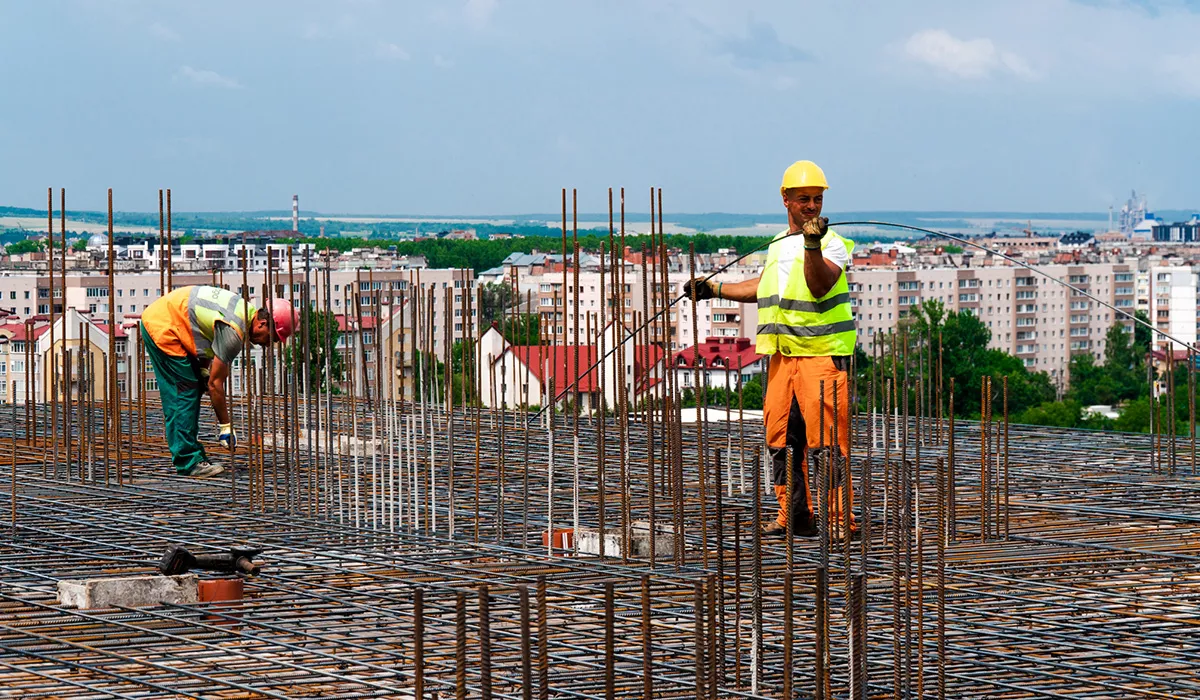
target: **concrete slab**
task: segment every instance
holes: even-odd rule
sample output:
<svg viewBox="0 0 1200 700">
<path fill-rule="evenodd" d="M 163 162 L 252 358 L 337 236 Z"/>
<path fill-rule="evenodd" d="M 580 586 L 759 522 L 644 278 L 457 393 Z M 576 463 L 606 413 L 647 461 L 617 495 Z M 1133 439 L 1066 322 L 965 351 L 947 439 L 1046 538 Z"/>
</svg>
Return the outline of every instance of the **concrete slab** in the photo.
<svg viewBox="0 0 1200 700">
<path fill-rule="evenodd" d="M 131 607 L 142 607 L 168 603 L 188 604 L 198 602 L 198 577 L 195 573 L 175 576 L 152 575 L 74 580 L 59 580 L 58 585 L 58 604 L 71 608 L 86 609 L 112 607 L 116 605 Z"/>
<path fill-rule="evenodd" d="M 631 528 L 628 556 L 634 558 L 648 558 L 653 545 L 656 557 L 671 556 L 674 551 L 675 537 L 668 524 L 656 523 L 656 531 L 652 537 L 648 521 L 633 521 Z M 581 527 L 576 530 L 576 539 L 579 553 L 600 555 L 600 538 L 598 528 Z M 604 556 L 620 557 L 623 555 L 623 535 L 618 524 L 616 527 L 606 527 L 604 535 Z"/>
</svg>

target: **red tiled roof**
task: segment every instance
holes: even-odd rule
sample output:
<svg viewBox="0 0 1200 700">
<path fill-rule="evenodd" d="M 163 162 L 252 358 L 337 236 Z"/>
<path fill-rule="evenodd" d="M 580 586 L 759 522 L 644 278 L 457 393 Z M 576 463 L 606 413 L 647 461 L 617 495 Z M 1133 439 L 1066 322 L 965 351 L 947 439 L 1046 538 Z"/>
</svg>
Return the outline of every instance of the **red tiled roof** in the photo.
<svg viewBox="0 0 1200 700">
<path fill-rule="evenodd" d="M 579 366 L 575 366 L 576 346 L 569 345 L 543 347 L 535 346 L 510 346 L 509 350 L 523 363 L 529 366 L 531 374 L 537 377 L 540 382 L 547 383 L 552 378 L 556 392 L 561 391 L 579 379 L 579 374 L 590 367 L 596 360 L 596 346 L 578 346 Z M 583 393 L 591 393 L 599 391 L 599 370 L 592 370 L 580 379 L 575 391 Z"/>
<path fill-rule="evenodd" d="M 93 321 L 93 324 L 104 333 L 109 333 L 109 328 L 107 323 Z M 124 327 L 118 324 L 116 336 L 119 339 L 128 337 Z"/>
<path fill-rule="evenodd" d="M 0 324 L 0 331 L 10 334 L 10 341 L 15 342 L 21 342 L 26 341 L 29 337 L 26 332 L 26 325 L 23 323 L 16 323 L 10 322 L 8 323 Z M 33 327 L 31 338 L 35 340 L 45 333 L 49 331 L 49 325 L 42 325 Z"/>
<path fill-rule="evenodd" d="M 575 345 L 545 346 L 509 346 L 509 350 L 523 363 L 530 367 L 530 373 L 543 383 L 553 379 L 556 392 L 561 391 L 575 382 L 581 373 L 585 373 L 575 390 L 582 393 L 594 393 L 600 390 L 599 368 L 589 369 L 598 359 L 598 350 L 596 345 L 579 346 L 579 367 L 575 369 Z M 656 346 L 635 346 L 634 365 L 634 375 L 635 388 L 641 384 L 641 380 L 649 371 L 644 365 L 648 354 L 651 368 L 663 358 L 663 350 Z M 492 364 L 500 362 L 498 357 Z"/>
<path fill-rule="evenodd" d="M 703 367 L 708 368 L 716 367 L 734 369 L 749 366 L 764 356 L 758 354 L 752 341 L 746 338 L 726 338 L 710 337 L 699 348 L 699 354 Z M 673 356 L 671 366 L 692 368 L 698 347 L 691 347 L 680 351 Z"/>
<path fill-rule="evenodd" d="M 336 317 L 339 331 L 344 332 L 351 330 L 351 325 L 358 326 L 359 318 L 355 315 L 337 314 Z M 368 330 L 376 328 L 378 319 L 374 316 L 363 316 L 361 320 L 361 329 Z"/>
<path fill-rule="evenodd" d="M 1187 362 L 1189 355 L 1189 351 L 1186 349 L 1176 349 L 1172 352 L 1174 361 L 1179 362 Z M 1150 354 L 1156 361 L 1166 361 L 1167 355 L 1163 350 L 1153 350 Z"/>
</svg>

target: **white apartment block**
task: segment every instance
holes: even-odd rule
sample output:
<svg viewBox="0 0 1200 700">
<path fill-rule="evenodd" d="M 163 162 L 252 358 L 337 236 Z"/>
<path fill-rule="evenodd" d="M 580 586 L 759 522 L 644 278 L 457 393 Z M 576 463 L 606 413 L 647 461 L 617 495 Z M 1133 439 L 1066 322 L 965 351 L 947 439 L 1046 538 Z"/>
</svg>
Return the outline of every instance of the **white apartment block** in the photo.
<svg viewBox="0 0 1200 700">
<path fill-rule="evenodd" d="M 1145 272 L 1139 273 L 1137 308 L 1145 312 L 1157 329 L 1184 343 L 1194 345 L 1197 339 L 1197 333 L 1200 323 L 1197 312 L 1200 305 L 1200 286 L 1197 273 L 1193 268 L 1185 266 L 1156 266 L 1152 265 Z M 1163 336 L 1156 337 L 1153 344 L 1156 349 L 1165 349 L 1169 341 Z"/>
<path fill-rule="evenodd" d="M 1086 352 L 1102 360 L 1106 333 L 1120 315 L 1083 295 L 1024 268 L 1012 266 L 976 268 L 852 269 L 849 274 L 852 302 L 859 325 L 860 342 L 868 352 L 873 337 L 891 330 L 917 305 L 932 298 L 942 302 L 947 311 L 962 311 L 975 315 L 992 331 L 991 346 L 1019 357 L 1030 370 L 1047 372 L 1054 382 L 1065 389 L 1070 357 Z M 1076 265 L 1043 265 L 1036 269 L 1087 292 L 1118 309 L 1131 313 L 1136 309 L 1137 264 L 1093 263 Z M 1191 339 L 1195 339 L 1196 311 L 1195 275 L 1179 294 L 1185 299 L 1190 293 L 1191 307 L 1185 310 L 1183 301 L 1172 308 L 1191 325 Z M 1132 330 L 1132 321 L 1124 323 Z M 1171 273 L 1172 285 L 1177 278 Z"/>
<path fill-rule="evenodd" d="M 631 330 L 642 324 L 661 304 L 648 301 L 644 295 L 646 288 L 640 270 L 629 265 L 624 285 L 619 287 L 606 272 L 602 285 L 599 272 L 580 271 L 578 287 L 578 316 L 575 312 L 575 277 L 568 270 L 567 299 L 563 299 L 563 278 L 561 272 L 520 277 L 520 283 L 527 291 L 547 337 L 557 343 L 573 343 L 577 318 L 580 342 L 586 343 L 616 316 Z M 757 321 L 756 306 L 725 300 L 708 300 L 697 303 L 695 324 L 691 300 L 683 299 L 665 314 L 669 348 L 672 352 L 704 342 L 708 337 L 754 337 Z M 668 295 L 671 301 L 683 293 L 683 285 L 691 276 L 685 273 L 673 272 L 668 275 Z M 728 272 L 716 277 L 716 281 L 735 282 L 760 273 L 756 270 L 744 273 Z M 651 342 L 663 341 L 661 323 L 655 322 L 649 330 Z M 661 299 L 661 269 L 658 281 L 649 281 L 649 289 Z M 618 313 L 614 295 L 621 293 L 621 307 Z"/>
</svg>

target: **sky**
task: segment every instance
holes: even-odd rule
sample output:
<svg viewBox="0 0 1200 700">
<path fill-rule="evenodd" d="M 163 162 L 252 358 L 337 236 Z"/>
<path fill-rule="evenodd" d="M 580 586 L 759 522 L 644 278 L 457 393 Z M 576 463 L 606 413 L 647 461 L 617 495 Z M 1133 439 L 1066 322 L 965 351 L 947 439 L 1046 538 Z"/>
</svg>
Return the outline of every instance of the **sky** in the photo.
<svg viewBox="0 0 1200 700">
<path fill-rule="evenodd" d="M 110 186 L 117 210 L 154 211 L 159 187 L 171 187 L 176 211 L 288 210 L 294 192 L 305 210 L 335 213 L 488 215 L 558 211 L 561 188 L 578 188 L 580 211 L 606 211 L 608 187 L 626 187 L 629 210 L 647 211 L 650 186 L 662 187 L 665 212 L 782 213 L 777 187 L 784 168 L 797 159 L 820 163 L 830 182 L 826 210 L 1101 211 L 1123 204 L 1131 188 L 1146 193 L 1151 209 L 1200 209 L 1200 0 L 863 0 L 851 3 L 798 0 L 283 0 L 176 2 L 157 0 L 0 0 L 0 205 L 44 207 L 46 186 L 67 187 L 69 208 L 102 209 Z"/>
</svg>

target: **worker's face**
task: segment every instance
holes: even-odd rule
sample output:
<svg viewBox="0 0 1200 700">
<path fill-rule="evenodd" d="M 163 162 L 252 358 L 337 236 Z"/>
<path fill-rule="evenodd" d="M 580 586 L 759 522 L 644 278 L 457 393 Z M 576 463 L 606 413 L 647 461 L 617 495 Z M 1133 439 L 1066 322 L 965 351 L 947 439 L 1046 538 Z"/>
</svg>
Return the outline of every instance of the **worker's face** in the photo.
<svg viewBox="0 0 1200 700">
<path fill-rule="evenodd" d="M 250 326 L 250 337 L 252 343 L 261 346 L 266 346 L 271 342 L 272 338 L 271 327 L 265 315 L 256 315 Z"/>
<path fill-rule="evenodd" d="M 783 201 L 790 217 L 796 224 L 801 224 L 820 215 L 822 210 L 824 189 L 819 187 L 804 187 L 785 190 L 783 194 Z"/>
</svg>

